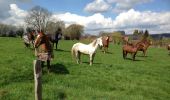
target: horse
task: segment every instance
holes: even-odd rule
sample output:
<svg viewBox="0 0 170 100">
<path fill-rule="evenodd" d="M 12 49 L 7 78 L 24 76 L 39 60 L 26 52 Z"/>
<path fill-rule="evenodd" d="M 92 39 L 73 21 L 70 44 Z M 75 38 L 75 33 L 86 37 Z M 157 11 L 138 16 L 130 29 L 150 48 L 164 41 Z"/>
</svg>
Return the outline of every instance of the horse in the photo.
<svg viewBox="0 0 170 100">
<path fill-rule="evenodd" d="M 140 47 L 144 45 L 144 44 L 135 45 L 129 44 L 125 44 L 125 46 L 124 44 L 122 48 L 123 52 L 123 58 L 125 59 L 126 58 L 128 53 L 130 53 L 133 57 L 133 62 L 135 59 L 135 57 Z"/>
<path fill-rule="evenodd" d="M 129 37 L 127 36 L 123 36 L 122 38 L 123 44 L 128 44 L 129 42 Z"/>
<path fill-rule="evenodd" d="M 55 45 L 56 50 L 59 48 L 57 48 L 59 40 L 61 40 L 62 36 L 62 32 L 61 28 L 59 28 L 54 32 L 56 33 L 51 34 L 47 34 L 47 35 L 52 43 L 52 44 L 54 48 L 54 43 Z"/>
<path fill-rule="evenodd" d="M 149 46 L 152 45 L 152 41 L 148 40 L 143 40 L 145 41 L 141 41 L 136 44 L 137 45 L 141 45 L 142 44 L 144 46 L 140 46 L 139 51 L 143 51 L 144 56 L 146 56 L 146 52 Z"/>
<path fill-rule="evenodd" d="M 44 67 L 44 63 L 46 60 L 47 64 L 48 71 L 49 73 L 50 65 L 50 61 L 54 58 L 52 46 L 48 37 L 48 36 L 41 32 L 40 32 L 36 38 L 34 43 L 35 51 L 35 57 L 36 55 L 38 59 L 42 61 L 42 67 Z"/>
<path fill-rule="evenodd" d="M 23 35 L 23 39 L 24 43 L 27 48 L 31 46 L 31 45 L 34 46 L 35 35 L 35 31 L 34 30 L 31 32 L 27 33 Z"/>
<path fill-rule="evenodd" d="M 168 45 L 167 46 L 167 50 L 170 51 L 170 44 Z M 169 53 L 170 55 L 170 52 Z"/>
<path fill-rule="evenodd" d="M 80 43 L 75 43 L 72 47 L 71 52 L 73 57 L 74 56 L 76 59 L 78 65 L 80 62 L 80 57 L 81 53 L 84 54 L 89 55 L 90 59 L 90 67 L 92 65 L 96 52 L 96 51 L 98 47 L 102 47 L 103 45 L 102 41 L 102 37 L 98 38 L 94 40 L 89 44 L 85 44 L 78 42 Z"/>
<path fill-rule="evenodd" d="M 103 49 L 103 50 L 105 54 L 107 50 L 108 51 L 109 44 L 110 36 L 104 36 L 103 38 L 102 36 Z"/>
</svg>

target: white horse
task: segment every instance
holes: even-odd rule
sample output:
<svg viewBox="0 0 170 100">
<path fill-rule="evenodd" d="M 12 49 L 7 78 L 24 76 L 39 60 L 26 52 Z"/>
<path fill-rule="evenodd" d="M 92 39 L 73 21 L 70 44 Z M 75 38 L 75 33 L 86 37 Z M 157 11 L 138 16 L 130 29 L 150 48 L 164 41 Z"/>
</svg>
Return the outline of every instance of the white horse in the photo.
<svg viewBox="0 0 170 100">
<path fill-rule="evenodd" d="M 71 51 L 73 56 L 76 57 L 76 60 L 79 65 L 80 62 L 80 57 L 81 53 L 85 54 L 90 56 L 90 65 L 92 65 L 93 61 L 96 51 L 99 46 L 102 47 L 103 45 L 102 41 L 102 37 L 95 39 L 93 42 L 87 45 L 88 44 L 78 43 L 74 44 Z"/>
</svg>

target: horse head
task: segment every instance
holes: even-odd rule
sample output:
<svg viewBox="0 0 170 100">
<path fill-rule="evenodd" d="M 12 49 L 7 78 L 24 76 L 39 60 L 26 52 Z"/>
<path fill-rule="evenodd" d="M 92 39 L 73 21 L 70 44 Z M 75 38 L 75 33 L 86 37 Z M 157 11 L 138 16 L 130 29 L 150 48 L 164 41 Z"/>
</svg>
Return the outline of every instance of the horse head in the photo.
<svg viewBox="0 0 170 100">
<path fill-rule="evenodd" d="M 43 37 L 42 35 L 38 35 L 35 41 L 34 46 L 36 48 L 38 48 L 43 42 L 42 36 Z"/>
<path fill-rule="evenodd" d="M 103 46 L 102 37 L 98 38 L 97 37 L 97 42 L 100 48 Z"/>
</svg>

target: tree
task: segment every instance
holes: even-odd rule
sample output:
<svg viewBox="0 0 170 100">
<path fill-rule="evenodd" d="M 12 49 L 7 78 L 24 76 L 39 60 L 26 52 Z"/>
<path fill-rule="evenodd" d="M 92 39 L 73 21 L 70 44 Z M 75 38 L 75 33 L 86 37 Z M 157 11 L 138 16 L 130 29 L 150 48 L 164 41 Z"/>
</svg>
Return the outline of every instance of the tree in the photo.
<svg viewBox="0 0 170 100">
<path fill-rule="evenodd" d="M 75 39 L 79 40 L 81 36 L 84 31 L 84 27 L 81 25 L 77 24 L 73 24 L 69 26 L 68 26 L 65 31 L 64 34 L 64 36 L 68 38 L 68 37 L 73 40 L 74 39 Z"/>
<path fill-rule="evenodd" d="M 46 31 L 51 34 L 53 34 L 58 30 L 56 29 L 60 29 L 58 28 L 62 29 L 63 32 L 65 29 L 65 23 L 64 22 L 59 20 L 59 21 L 54 22 L 50 21 L 47 23 Z"/>
<path fill-rule="evenodd" d="M 143 40 L 145 40 L 149 37 L 149 33 L 148 30 L 145 30 L 145 33 L 143 35 Z"/>
<path fill-rule="evenodd" d="M 112 38 L 113 38 L 115 45 L 116 43 L 119 44 L 122 42 L 122 36 L 121 32 L 116 31 L 118 32 L 113 32 L 112 34 Z"/>
<path fill-rule="evenodd" d="M 28 25 L 28 26 L 32 27 L 36 30 L 41 30 L 45 31 L 47 24 L 51 15 L 51 12 L 50 12 L 46 9 L 39 6 L 37 6 L 33 7 L 29 12 L 28 10 L 28 14 L 26 18 L 25 17 L 25 21 Z"/>
<path fill-rule="evenodd" d="M 24 29 L 22 28 L 18 28 L 16 32 L 16 34 L 22 38 L 24 31 Z"/>
</svg>

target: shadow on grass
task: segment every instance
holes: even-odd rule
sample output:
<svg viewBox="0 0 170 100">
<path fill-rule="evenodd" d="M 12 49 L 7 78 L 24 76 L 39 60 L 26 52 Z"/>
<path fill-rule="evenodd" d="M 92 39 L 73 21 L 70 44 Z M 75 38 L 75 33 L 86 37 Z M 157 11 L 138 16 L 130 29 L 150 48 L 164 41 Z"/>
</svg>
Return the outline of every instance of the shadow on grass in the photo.
<svg viewBox="0 0 170 100">
<path fill-rule="evenodd" d="M 90 62 L 81 62 L 83 63 L 90 64 Z M 97 63 L 93 62 L 93 64 L 103 64 L 101 63 Z"/>
<path fill-rule="evenodd" d="M 69 72 L 67 68 L 62 64 L 57 63 L 52 65 L 51 64 L 50 71 L 51 72 L 58 74 L 69 74 Z"/>
<path fill-rule="evenodd" d="M 64 52 L 72 52 L 70 51 L 60 49 L 55 49 L 55 51 Z"/>
<path fill-rule="evenodd" d="M 125 60 L 129 60 L 133 61 L 134 60 L 131 58 L 125 58 Z M 134 61 L 144 61 L 142 60 L 136 59 Z"/>
<path fill-rule="evenodd" d="M 147 56 L 141 55 L 137 55 L 137 57 L 149 57 Z"/>
</svg>

